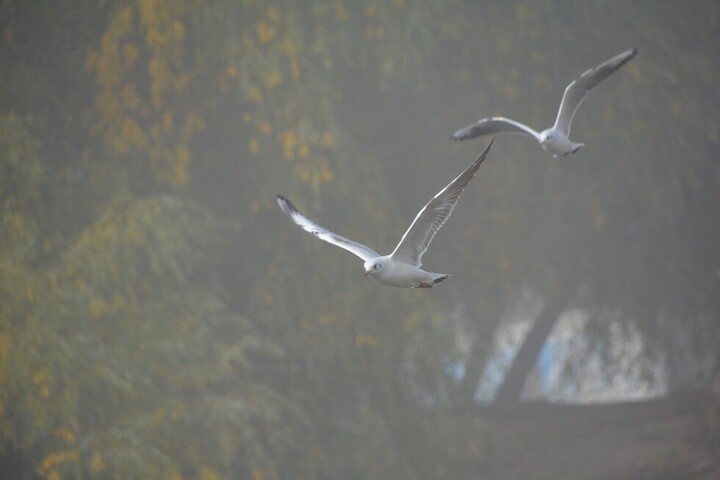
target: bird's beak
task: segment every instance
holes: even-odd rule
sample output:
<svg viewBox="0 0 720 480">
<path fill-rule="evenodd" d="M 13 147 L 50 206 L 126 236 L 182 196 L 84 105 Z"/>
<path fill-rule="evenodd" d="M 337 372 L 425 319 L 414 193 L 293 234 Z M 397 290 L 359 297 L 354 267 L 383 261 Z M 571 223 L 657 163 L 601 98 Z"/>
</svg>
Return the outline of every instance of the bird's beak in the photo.
<svg viewBox="0 0 720 480">
<path fill-rule="evenodd" d="M 370 270 L 366 270 L 364 274 L 365 278 L 366 277 L 372 272 Z"/>
</svg>

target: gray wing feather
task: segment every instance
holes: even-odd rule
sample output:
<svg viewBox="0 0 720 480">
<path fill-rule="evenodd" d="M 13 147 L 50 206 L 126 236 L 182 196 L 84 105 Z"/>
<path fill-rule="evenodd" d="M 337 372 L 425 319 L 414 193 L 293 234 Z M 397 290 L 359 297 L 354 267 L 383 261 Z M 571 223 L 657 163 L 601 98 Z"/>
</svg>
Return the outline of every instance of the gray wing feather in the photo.
<svg viewBox="0 0 720 480">
<path fill-rule="evenodd" d="M 480 165 L 486 157 L 494 140 L 494 138 L 475 161 L 463 172 L 428 202 L 418 214 L 391 255 L 393 260 L 411 264 L 420 267 L 422 257 L 436 234 L 450 216 L 455 205 L 464 189 L 474 177 Z"/>
<path fill-rule="evenodd" d="M 539 133 L 526 125 L 510 119 L 502 117 L 491 117 L 482 119 L 457 131 L 452 135 L 452 139 L 456 141 L 460 141 L 482 136 L 501 133 L 520 134 L 530 136 L 537 139 L 539 137 Z"/>
<path fill-rule="evenodd" d="M 572 122 L 575 113 L 589 91 L 621 67 L 635 56 L 638 50 L 637 48 L 633 48 L 615 56 L 594 68 L 585 71 L 582 75 L 567 86 L 559 109 L 554 127 L 569 136 Z"/>
<path fill-rule="evenodd" d="M 365 261 L 381 256 L 368 247 L 336 234 L 315 223 L 299 212 L 289 200 L 281 195 L 277 195 L 277 201 L 282 211 L 288 215 L 294 222 L 304 230 L 312 234 L 318 238 L 348 251 L 356 255 Z"/>
</svg>

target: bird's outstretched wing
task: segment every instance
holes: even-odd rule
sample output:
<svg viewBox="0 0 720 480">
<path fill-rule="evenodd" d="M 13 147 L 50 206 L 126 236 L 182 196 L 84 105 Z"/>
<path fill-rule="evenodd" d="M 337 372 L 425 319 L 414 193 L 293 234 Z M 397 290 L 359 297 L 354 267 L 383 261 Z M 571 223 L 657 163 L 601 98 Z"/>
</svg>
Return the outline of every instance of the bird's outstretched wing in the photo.
<svg viewBox="0 0 720 480">
<path fill-rule="evenodd" d="M 560 105 L 554 127 L 569 136 L 572 122 L 575 112 L 590 90 L 621 67 L 635 56 L 638 50 L 637 48 L 633 48 L 615 56 L 594 68 L 585 71 L 580 77 L 576 79 L 567 86 Z"/>
<path fill-rule="evenodd" d="M 482 136 L 501 133 L 520 134 L 529 136 L 538 139 L 539 133 L 526 125 L 510 119 L 502 117 L 491 117 L 482 119 L 457 131 L 452 135 L 452 139 L 456 141 L 460 141 Z"/>
<path fill-rule="evenodd" d="M 436 234 L 450 216 L 455 205 L 464 189 L 474 177 L 480 165 L 486 157 L 494 140 L 494 138 L 475 161 L 463 172 L 428 202 L 418 214 L 391 255 L 392 260 L 411 264 L 420 267 L 422 257 Z"/>
<path fill-rule="evenodd" d="M 366 261 L 373 258 L 379 257 L 380 255 L 368 247 L 336 234 L 315 223 L 299 212 L 289 200 L 281 195 L 277 195 L 277 201 L 282 211 L 288 215 L 294 222 L 304 230 L 312 234 L 318 238 L 348 251 L 356 255 Z"/>
</svg>

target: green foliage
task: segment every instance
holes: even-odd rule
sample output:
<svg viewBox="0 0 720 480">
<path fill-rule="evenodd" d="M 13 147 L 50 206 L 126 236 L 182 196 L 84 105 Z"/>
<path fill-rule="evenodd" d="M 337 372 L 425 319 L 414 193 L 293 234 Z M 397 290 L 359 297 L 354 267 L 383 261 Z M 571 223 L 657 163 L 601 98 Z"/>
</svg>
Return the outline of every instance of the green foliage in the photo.
<svg viewBox="0 0 720 480">
<path fill-rule="evenodd" d="M 0 157 L 2 161 L 0 175 L 0 196 L 3 200 L 3 207 L 7 210 L 23 211 L 37 209 L 40 200 L 44 171 L 44 167 L 37 157 L 37 145 L 18 115 L 10 114 L 0 116 Z"/>
<path fill-rule="evenodd" d="M 25 323 L 10 330 L 12 337 L 4 341 L 5 386 L 3 395 L 5 440 L 29 449 L 41 443 L 46 454 L 38 459 L 42 477 L 105 473 L 124 478 L 153 478 L 185 471 L 199 471 L 205 464 L 227 474 L 249 467 L 251 460 L 264 467 L 277 449 L 293 449 L 284 430 L 294 422 L 302 425 L 302 415 L 280 395 L 257 380 L 253 367 L 257 361 L 274 361 L 282 356 L 282 350 L 256 332 L 250 321 L 230 311 L 209 289 L 204 269 L 225 228 L 207 212 L 180 199 L 166 196 L 135 201 L 121 200 L 108 207 L 106 214 L 77 238 L 55 267 L 49 268 L 38 282 L 44 287 L 26 294 L 28 304 Z M 209 433 L 221 443 L 208 442 Z M 266 438 L 272 431 L 273 442 Z"/>
</svg>

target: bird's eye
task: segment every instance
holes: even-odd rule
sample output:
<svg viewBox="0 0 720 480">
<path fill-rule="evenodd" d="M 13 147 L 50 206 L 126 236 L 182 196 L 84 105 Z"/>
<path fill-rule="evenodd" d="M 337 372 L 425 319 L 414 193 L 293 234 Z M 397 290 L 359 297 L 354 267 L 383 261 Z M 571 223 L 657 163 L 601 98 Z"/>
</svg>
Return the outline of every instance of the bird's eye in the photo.
<svg viewBox="0 0 720 480">
<path fill-rule="evenodd" d="M 374 267 L 375 269 L 379 269 L 380 268 L 380 264 L 375 264 Z"/>
</svg>

